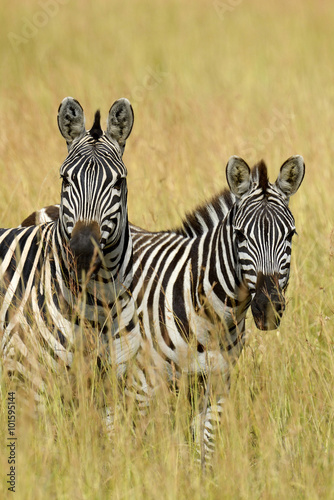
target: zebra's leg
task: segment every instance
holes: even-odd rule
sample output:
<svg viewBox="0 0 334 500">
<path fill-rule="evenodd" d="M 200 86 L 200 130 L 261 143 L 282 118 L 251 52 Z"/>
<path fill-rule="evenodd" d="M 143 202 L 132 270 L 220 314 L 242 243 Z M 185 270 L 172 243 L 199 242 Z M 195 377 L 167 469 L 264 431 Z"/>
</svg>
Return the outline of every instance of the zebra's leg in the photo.
<svg viewBox="0 0 334 500">
<path fill-rule="evenodd" d="M 148 414 L 151 401 L 157 385 L 155 378 L 155 374 L 154 365 L 151 359 L 151 352 L 143 342 L 139 350 L 134 364 L 132 368 L 132 372 L 127 382 L 126 393 L 134 398 L 136 411 L 139 416 L 144 416 Z"/>
<path fill-rule="evenodd" d="M 115 435 L 115 423 L 121 414 L 126 415 L 132 420 L 133 429 L 137 428 L 136 421 L 138 416 L 140 418 L 148 415 L 152 398 L 156 388 L 151 372 L 152 368 L 149 364 L 150 354 L 145 348 L 145 346 L 141 345 L 136 356 L 129 365 L 124 376 L 118 379 L 118 398 L 113 404 L 105 406 L 105 426 L 110 439 Z"/>
<path fill-rule="evenodd" d="M 215 404 L 212 404 L 208 401 L 207 407 L 201 412 L 194 417 L 191 424 L 195 447 L 197 452 L 202 470 L 204 471 L 207 464 L 211 462 L 216 448 L 216 438 L 221 420 L 225 398 L 220 396 Z"/>
<path fill-rule="evenodd" d="M 192 429 L 196 447 L 201 459 L 202 470 L 205 469 L 206 462 L 210 461 L 216 448 L 216 438 L 221 421 L 225 397 L 229 394 L 230 388 L 230 377 L 231 369 L 238 358 L 242 349 L 246 339 L 245 330 L 245 318 L 243 317 L 236 325 L 235 335 L 237 336 L 238 341 L 236 345 L 234 353 L 229 353 L 228 361 L 224 362 L 222 357 L 220 365 L 220 372 L 214 374 L 209 357 L 207 355 L 206 364 L 206 371 L 207 375 L 206 380 L 202 411 L 194 417 L 192 424 Z"/>
<path fill-rule="evenodd" d="M 210 370 L 205 380 L 203 380 L 204 390 L 203 402 L 201 406 L 201 411 L 196 414 L 192 420 L 191 427 L 195 447 L 203 472 L 208 464 L 210 464 L 216 448 L 216 441 L 222 417 L 225 399 L 229 392 L 230 386 L 230 375 L 228 370 L 223 377 L 217 375 L 213 375 Z"/>
</svg>

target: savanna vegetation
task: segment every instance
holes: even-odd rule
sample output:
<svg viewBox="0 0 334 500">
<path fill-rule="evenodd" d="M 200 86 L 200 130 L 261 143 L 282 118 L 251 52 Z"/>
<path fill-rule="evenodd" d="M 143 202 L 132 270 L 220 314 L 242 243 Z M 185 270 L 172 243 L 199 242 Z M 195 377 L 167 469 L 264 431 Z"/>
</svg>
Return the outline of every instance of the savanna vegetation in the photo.
<svg viewBox="0 0 334 500">
<path fill-rule="evenodd" d="M 66 155 L 66 146 L 57 129 L 56 116 L 59 103 L 67 94 L 77 98 L 84 108 L 89 128 L 98 107 L 105 121 L 110 105 L 121 96 L 131 99 L 136 121 L 123 158 L 128 169 L 129 217 L 133 223 L 154 230 L 178 226 L 185 213 L 226 186 L 225 165 L 232 153 L 242 156 L 250 165 L 263 158 L 267 164 L 272 183 L 276 178 L 280 166 L 290 155 L 303 154 L 306 166 L 305 180 L 291 203 L 298 233 L 293 242 L 292 267 L 287 306 L 279 331 L 259 332 L 248 317 L 249 341 L 233 372 L 230 392 L 220 431 L 217 453 L 210 469 L 202 475 L 189 434 L 190 408 L 183 385 L 178 396 L 162 389 L 148 416 L 139 420 L 130 406 L 127 412 L 117 406 L 113 436 L 109 437 L 94 394 L 85 381 L 96 370 L 78 357 L 73 368 L 78 380 L 75 397 L 62 386 L 65 402 L 57 396 L 61 389 L 56 378 L 50 379 L 50 401 L 36 419 L 32 406 L 17 394 L 16 494 L 8 492 L 7 394 L 4 390 L 1 406 L 0 437 L 0 498 L 35 499 L 272 499 L 334 498 L 334 201 L 333 131 L 334 113 L 334 6 L 330 0 L 265 1 L 261 0 L 169 0 L 103 0 L 95 2 L 72 0 L 13 0 L 0 5 L 0 227 L 17 226 L 32 210 L 59 201 L 60 185 L 59 168 Z M 113 401 L 119 398 L 111 372 L 108 397 Z"/>
</svg>

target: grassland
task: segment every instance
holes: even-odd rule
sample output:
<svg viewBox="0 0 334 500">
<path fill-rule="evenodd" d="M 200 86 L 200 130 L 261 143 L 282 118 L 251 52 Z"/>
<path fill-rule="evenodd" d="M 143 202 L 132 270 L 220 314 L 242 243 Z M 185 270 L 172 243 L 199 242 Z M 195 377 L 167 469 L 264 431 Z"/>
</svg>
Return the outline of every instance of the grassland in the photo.
<svg viewBox="0 0 334 500">
<path fill-rule="evenodd" d="M 249 318 L 250 340 L 233 373 L 230 397 L 226 405 L 217 454 L 211 470 L 202 476 L 186 434 L 190 411 L 184 396 L 160 395 L 148 419 L 133 429 L 130 415 L 116 414 L 114 438 L 108 441 L 100 415 L 83 383 L 77 406 L 65 414 L 56 398 L 44 416 L 34 420 L 31 411 L 17 403 L 18 464 L 15 499 L 259 499 L 334 498 L 334 300 L 333 271 L 334 265 L 333 140 L 334 104 L 334 6 L 330 0 L 255 1 L 154 0 L 112 1 L 45 0 L 26 2 L 15 0 L 0 5 L 0 227 L 16 226 L 31 210 L 59 200 L 60 184 L 58 170 L 67 152 L 55 122 L 59 102 L 68 94 L 78 99 L 84 107 L 89 126 L 98 107 L 105 120 L 112 101 L 124 95 L 132 101 L 136 121 L 123 158 L 128 168 L 129 216 L 132 222 L 151 229 L 165 229 L 179 224 L 184 213 L 226 186 L 225 165 L 231 154 L 238 154 L 251 164 L 264 157 L 273 182 L 280 166 L 291 154 L 303 154 L 307 171 L 303 185 L 291 202 L 298 234 L 294 241 L 287 311 L 278 332 L 258 332 Z M 8 469 L 6 400 L 2 402 L 0 430 L 0 498 L 10 498 L 5 477 Z"/>
</svg>

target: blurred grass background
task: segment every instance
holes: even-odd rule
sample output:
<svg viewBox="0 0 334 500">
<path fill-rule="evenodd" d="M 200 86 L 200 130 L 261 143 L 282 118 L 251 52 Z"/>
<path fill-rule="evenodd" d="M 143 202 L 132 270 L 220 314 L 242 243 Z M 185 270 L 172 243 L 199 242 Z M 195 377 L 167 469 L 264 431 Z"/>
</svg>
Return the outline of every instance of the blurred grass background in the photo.
<svg viewBox="0 0 334 500">
<path fill-rule="evenodd" d="M 334 244 L 333 162 L 334 78 L 334 4 L 329 0 L 263 1 L 148 0 L 116 1 L 41 0 L 26 2 L 15 0 L 0 5 L 0 227 L 15 226 L 35 209 L 60 200 L 59 168 L 66 155 L 66 146 L 57 128 L 56 117 L 59 102 L 69 94 L 83 104 L 89 129 L 96 109 L 100 108 L 104 122 L 111 104 L 121 96 L 131 99 L 136 121 L 123 158 L 128 170 L 129 220 L 151 230 L 175 227 L 187 211 L 225 187 L 225 164 L 232 154 L 241 155 L 250 165 L 264 157 L 273 182 L 282 163 L 292 154 L 303 154 L 306 165 L 306 178 L 291 204 L 299 236 L 294 239 L 288 305 L 279 332 L 258 332 L 249 319 L 250 340 L 234 371 L 217 453 L 212 470 L 202 477 L 186 439 L 189 406 L 181 399 L 171 401 L 176 408 L 174 418 L 170 408 L 170 396 L 165 395 L 155 403 L 146 432 L 132 429 L 129 415 L 116 420 L 116 436 L 111 442 L 106 439 L 102 419 L 88 397 L 82 396 L 80 407 L 66 419 L 55 401 L 48 418 L 37 421 L 25 410 L 18 408 L 18 469 L 16 498 L 107 499 L 334 498 L 333 373 L 334 296 L 333 289 Z M 1 499 L 9 497 L 4 473 L 8 470 L 6 447 L 6 407 L 3 401 L 0 432 Z"/>
</svg>

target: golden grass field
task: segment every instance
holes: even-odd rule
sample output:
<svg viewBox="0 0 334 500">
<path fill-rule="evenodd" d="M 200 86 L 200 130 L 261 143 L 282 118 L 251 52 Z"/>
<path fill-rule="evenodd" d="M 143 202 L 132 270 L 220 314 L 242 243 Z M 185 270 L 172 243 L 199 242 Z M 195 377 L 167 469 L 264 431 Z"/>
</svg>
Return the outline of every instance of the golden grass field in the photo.
<svg viewBox="0 0 334 500">
<path fill-rule="evenodd" d="M 57 128 L 56 118 L 59 102 L 69 94 L 81 102 L 90 128 L 95 110 L 99 108 L 105 121 L 111 104 L 122 95 L 129 98 L 133 105 L 136 120 L 123 157 L 128 170 L 129 220 L 152 230 L 177 226 L 185 213 L 226 186 L 225 165 L 231 155 L 238 154 L 251 164 L 264 157 L 273 183 L 283 162 L 291 155 L 302 154 L 306 165 L 306 178 L 291 203 L 298 233 L 294 240 L 288 303 L 279 331 L 259 332 L 250 317 L 247 325 L 250 332 L 249 342 L 235 368 L 212 469 L 201 475 L 188 434 L 190 409 L 182 390 L 179 398 L 166 392 L 157 399 L 148 417 L 132 428 L 132 414 L 115 414 L 115 436 L 108 440 L 101 415 L 83 381 L 75 405 L 64 412 L 57 397 L 37 420 L 17 396 L 17 463 L 16 494 L 7 491 L 6 477 L 8 467 L 6 393 L 1 408 L 0 441 L 0 498 L 33 499 L 329 499 L 334 498 L 334 198 L 334 129 L 334 4 L 329 0 L 266 1 L 262 0 L 154 0 L 141 1 L 13 0 L 0 6 L 0 227 L 17 226 L 32 210 L 60 200 L 59 168 L 66 155 L 66 146 Z M 80 370 L 80 358 L 74 370 Z"/>
</svg>

